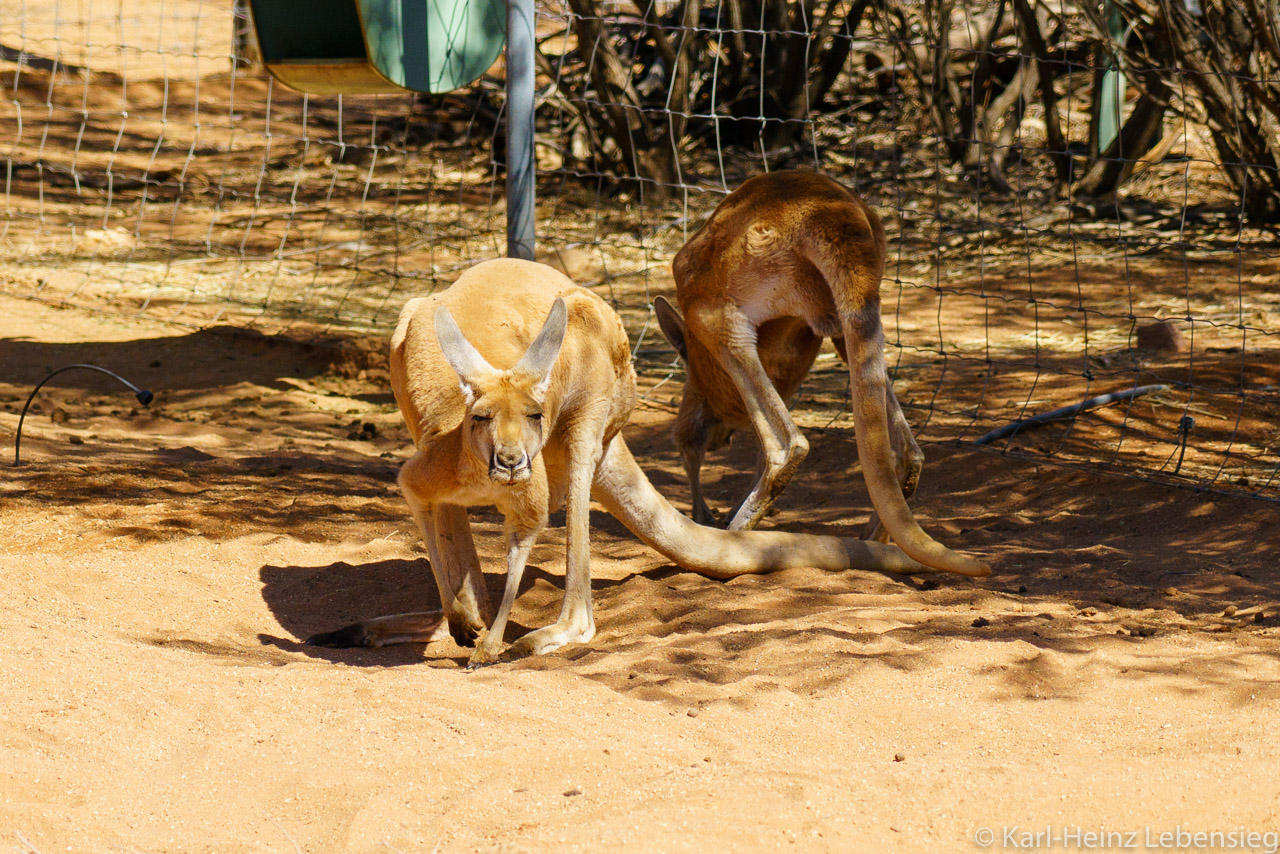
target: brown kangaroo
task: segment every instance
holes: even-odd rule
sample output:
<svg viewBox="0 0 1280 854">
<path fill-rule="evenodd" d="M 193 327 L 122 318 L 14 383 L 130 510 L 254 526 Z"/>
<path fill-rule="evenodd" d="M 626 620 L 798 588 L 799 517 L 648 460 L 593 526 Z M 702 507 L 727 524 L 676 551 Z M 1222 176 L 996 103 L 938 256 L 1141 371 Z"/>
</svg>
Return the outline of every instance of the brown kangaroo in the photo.
<svg viewBox="0 0 1280 854">
<path fill-rule="evenodd" d="M 884 362 L 879 289 L 887 243 L 879 218 L 860 198 L 832 179 L 808 171 L 781 171 L 751 178 L 728 196 L 676 256 L 673 265 L 679 311 L 660 296 L 654 302 L 660 326 L 686 365 L 686 386 L 673 432 L 690 481 L 695 521 L 713 521 L 700 490 L 700 468 L 706 451 L 724 443 L 734 429 L 751 426 L 761 444 L 760 462 L 752 487 L 730 516 L 730 530 L 754 529 L 782 492 L 808 452 L 808 443 L 789 415 L 786 403 L 806 376 L 825 337 L 830 337 L 848 365 L 859 458 L 875 511 L 868 529 L 871 539 L 884 539 L 884 530 L 909 556 L 933 568 L 974 576 L 989 575 L 988 565 L 941 546 L 920 528 L 906 502 L 917 486 L 924 459 L 889 383 Z"/>
<path fill-rule="evenodd" d="M 507 653 L 512 656 L 547 652 L 570 642 L 588 642 L 594 635 L 589 558 L 589 503 L 593 497 L 643 541 L 683 567 L 720 579 L 800 566 L 834 570 L 857 568 L 908 573 L 926 569 L 895 546 L 860 540 L 778 532 L 731 532 L 697 525 L 672 507 L 649 482 L 619 434 L 635 403 L 635 376 L 626 333 L 616 313 L 601 299 L 548 266 L 504 258 L 473 266 L 445 291 L 407 303 L 391 342 L 392 388 L 418 452 L 402 467 L 398 482 L 425 541 L 444 610 L 378 617 L 310 637 L 308 643 L 325 646 L 379 646 L 403 642 L 426 642 L 452 635 L 458 643 L 470 647 L 485 626 L 491 627 L 471 658 L 472 666 L 492 662 L 503 652 L 505 626 L 532 546 L 552 510 L 566 506 L 567 558 L 564 601 L 558 622 L 521 637 Z M 496 617 L 490 608 L 465 508 L 494 504 L 503 514 L 508 559 L 505 589 Z"/>
</svg>

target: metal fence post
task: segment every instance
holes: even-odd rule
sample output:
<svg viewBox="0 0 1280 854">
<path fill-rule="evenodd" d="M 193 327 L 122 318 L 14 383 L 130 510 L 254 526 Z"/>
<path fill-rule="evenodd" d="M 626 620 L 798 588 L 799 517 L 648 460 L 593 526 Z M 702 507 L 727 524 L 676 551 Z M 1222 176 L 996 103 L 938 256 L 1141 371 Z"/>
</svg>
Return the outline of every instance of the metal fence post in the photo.
<svg viewBox="0 0 1280 854">
<path fill-rule="evenodd" d="M 535 84 L 534 0 L 507 0 L 508 19 L 506 56 L 507 120 L 507 216 L 508 256 L 530 260 L 534 259 L 535 223 L 534 98 Z"/>
</svg>

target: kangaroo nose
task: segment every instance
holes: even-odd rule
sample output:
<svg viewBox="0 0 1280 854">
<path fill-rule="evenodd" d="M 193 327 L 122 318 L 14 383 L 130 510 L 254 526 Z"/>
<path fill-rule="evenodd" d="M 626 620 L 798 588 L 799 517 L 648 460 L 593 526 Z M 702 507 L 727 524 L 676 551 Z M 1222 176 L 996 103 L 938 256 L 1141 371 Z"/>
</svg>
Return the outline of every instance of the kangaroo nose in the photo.
<svg viewBox="0 0 1280 854">
<path fill-rule="evenodd" d="M 498 448 L 495 454 L 496 461 L 500 467 L 508 469 L 513 469 L 520 465 L 523 461 L 525 456 L 523 450 L 517 447 Z"/>
</svg>

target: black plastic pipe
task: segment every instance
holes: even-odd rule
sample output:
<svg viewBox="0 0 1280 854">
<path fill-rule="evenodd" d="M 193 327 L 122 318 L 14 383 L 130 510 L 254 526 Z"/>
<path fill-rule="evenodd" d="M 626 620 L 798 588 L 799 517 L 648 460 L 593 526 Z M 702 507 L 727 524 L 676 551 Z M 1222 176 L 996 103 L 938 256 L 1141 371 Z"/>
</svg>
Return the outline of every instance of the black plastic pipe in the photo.
<svg viewBox="0 0 1280 854">
<path fill-rule="evenodd" d="M 26 414 L 37 392 L 53 377 L 63 372 L 74 369 L 90 369 L 113 377 L 133 391 L 140 404 L 147 407 L 154 398 L 153 393 L 148 390 L 140 389 L 114 372 L 96 365 L 84 363 L 79 363 L 62 367 L 52 372 L 37 384 L 28 397 L 21 413 L 15 440 L 15 450 L 14 467 L 20 466 L 20 445 L 22 429 Z"/>
<path fill-rule="evenodd" d="M 974 444 L 983 445 L 991 443 L 1023 431 L 1049 422 L 1071 418 L 1081 413 L 1107 404 L 1169 389 L 1168 385 L 1157 384 L 1138 387 L 1092 397 L 1073 405 L 1057 409 L 1014 422 L 991 431 L 975 440 Z"/>
</svg>

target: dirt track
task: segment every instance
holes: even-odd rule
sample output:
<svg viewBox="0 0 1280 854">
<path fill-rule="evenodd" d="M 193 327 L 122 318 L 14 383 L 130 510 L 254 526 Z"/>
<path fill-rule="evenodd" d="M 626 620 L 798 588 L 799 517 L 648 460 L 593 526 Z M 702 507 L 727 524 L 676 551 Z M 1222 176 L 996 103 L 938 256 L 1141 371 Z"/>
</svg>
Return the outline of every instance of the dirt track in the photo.
<svg viewBox="0 0 1280 854">
<path fill-rule="evenodd" d="M 1275 506 L 932 445 L 917 509 L 927 530 L 993 560 L 996 574 L 986 581 L 793 571 L 720 584 L 671 567 L 602 514 L 593 517 L 598 635 L 591 645 L 469 674 L 453 644 L 339 652 L 299 645 L 307 634 L 361 616 L 433 603 L 436 595 L 393 478 L 408 445 L 382 376 L 342 377 L 321 352 L 237 336 L 120 322 L 1 296 L 6 336 L 0 343 L 0 435 L 9 449 L 22 400 L 47 369 L 78 360 L 111 366 L 158 393 L 150 411 L 93 374 L 66 374 L 42 395 L 24 430 L 22 469 L 4 468 L 0 507 L 7 545 L 0 556 L 0 838 L 17 851 L 736 851 L 971 850 L 978 828 L 1036 830 L 1280 830 L 1280 787 L 1273 766 L 1280 744 L 1280 606 Z M 856 534 L 867 508 L 848 430 L 812 433 L 814 451 L 772 525 Z M 656 484 L 685 507 L 678 462 L 666 438 L 670 382 L 639 411 L 627 437 Z M 513 632 L 550 622 L 558 608 L 564 544 L 558 527 L 536 548 Z M 712 470 L 709 493 L 723 505 L 740 489 L 744 455 Z M 482 557 L 495 567 L 497 541 L 481 536 Z M 479 532 L 496 533 L 498 518 L 479 513 Z"/>
</svg>

